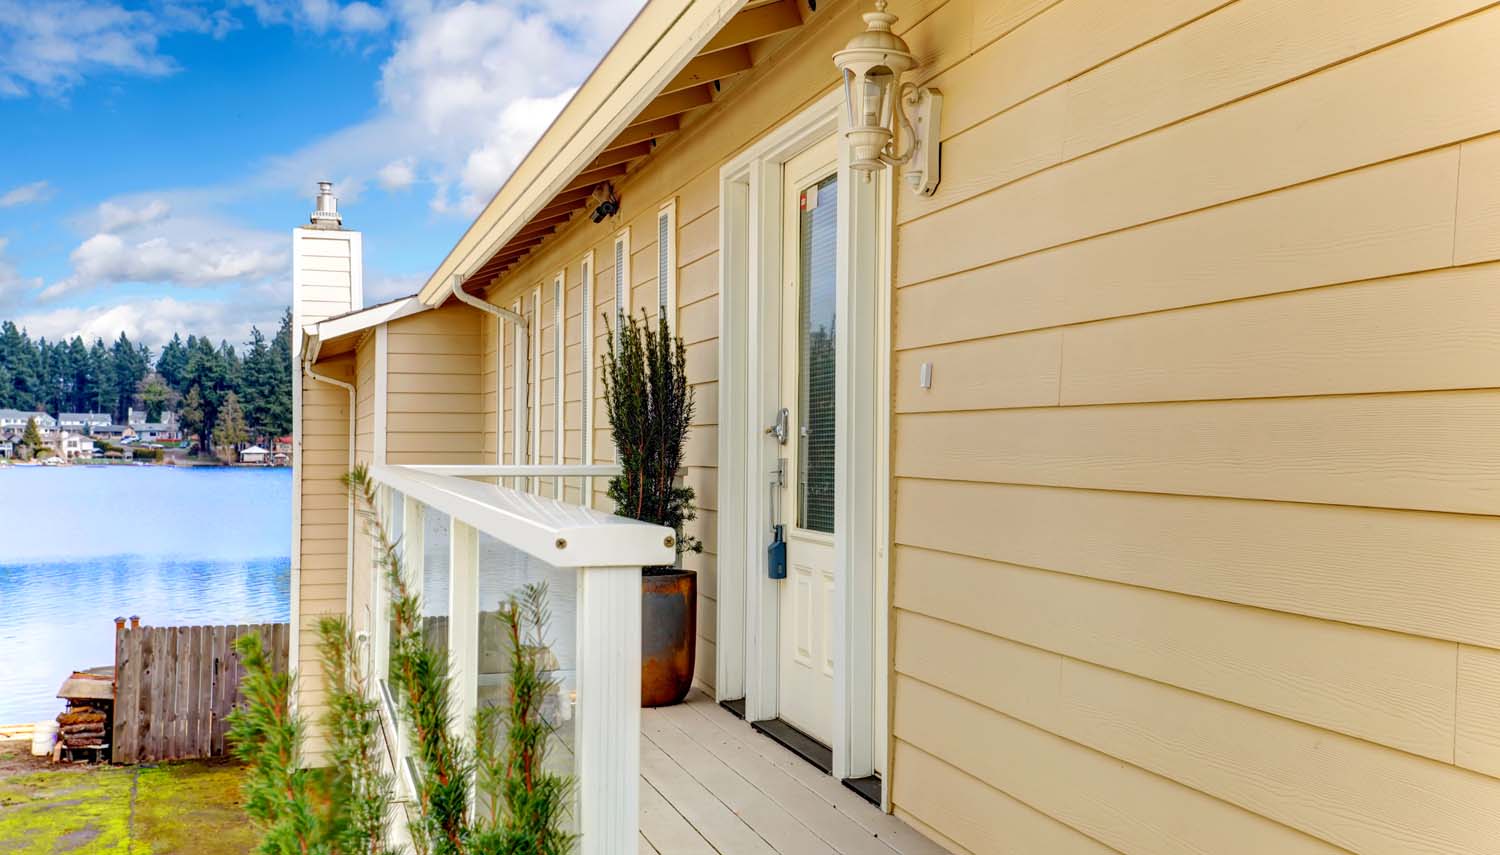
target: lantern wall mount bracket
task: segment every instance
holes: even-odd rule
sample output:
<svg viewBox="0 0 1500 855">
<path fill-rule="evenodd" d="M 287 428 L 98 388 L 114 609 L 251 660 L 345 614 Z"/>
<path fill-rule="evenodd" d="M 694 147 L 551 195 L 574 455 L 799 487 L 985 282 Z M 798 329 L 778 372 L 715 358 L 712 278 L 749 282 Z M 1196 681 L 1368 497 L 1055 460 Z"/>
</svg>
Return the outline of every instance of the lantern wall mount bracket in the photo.
<svg viewBox="0 0 1500 855">
<path fill-rule="evenodd" d="M 832 55 L 843 79 L 845 113 L 841 128 L 849 151 L 849 168 L 868 177 L 885 167 L 903 168 L 902 176 L 914 192 L 928 197 L 934 193 L 940 180 L 940 139 L 942 94 L 937 90 L 901 81 L 902 75 L 918 66 L 916 58 L 905 41 L 892 31 L 897 17 L 887 11 L 887 0 L 875 0 L 874 11 L 862 15 L 867 28 L 853 37 L 845 48 Z M 901 152 L 896 126 L 898 122 L 905 136 L 905 152 Z"/>
<path fill-rule="evenodd" d="M 934 195 L 940 180 L 940 136 L 943 96 L 939 90 L 907 83 L 902 86 L 898 112 L 907 138 L 907 151 L 899 156 L 883 154 L 882 159 L 893 166 L 904 166 L 901 176 L 913 191 L 923 196 Z M 891 147 L 896 145 L 894 138 Z"/>
</svg>

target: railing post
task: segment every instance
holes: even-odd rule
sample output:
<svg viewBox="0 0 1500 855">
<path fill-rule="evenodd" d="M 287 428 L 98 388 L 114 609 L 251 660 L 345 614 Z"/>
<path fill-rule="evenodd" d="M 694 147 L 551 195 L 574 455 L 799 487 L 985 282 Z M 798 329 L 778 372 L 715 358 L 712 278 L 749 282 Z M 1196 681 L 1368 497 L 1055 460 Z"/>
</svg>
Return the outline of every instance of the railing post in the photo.
<svg viewBox="0 0 1500 855">
<path fill-rule="evenodd" d="M 448 616 L 448 654 L 454 703 L 452 709 L 453 720 L 458 732 L 466 737 L 473 732 L 473 724 L 477 709 L 478 649 L 478 574 L 479 542 L 477 530 L 455 518 L 450 520 L 450 566 Z"/>
<path fill-rule="evenodd" d="M 640 741 L 641 567 L 581 567 L 578 573 L 578 702 L 575 715 L 581 855 L 635 855 L 638 845 Z"/>
</svg>

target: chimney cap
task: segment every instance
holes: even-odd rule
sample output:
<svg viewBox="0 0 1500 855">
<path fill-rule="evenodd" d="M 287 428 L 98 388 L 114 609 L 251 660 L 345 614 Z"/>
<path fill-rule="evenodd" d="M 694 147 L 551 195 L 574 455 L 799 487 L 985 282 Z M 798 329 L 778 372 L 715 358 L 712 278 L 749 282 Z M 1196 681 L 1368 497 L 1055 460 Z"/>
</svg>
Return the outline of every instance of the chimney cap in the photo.
<svg viewBox="0 0 1500 855">
<path fill-rule="evenodd" d="M 341 228 L 342 220 L 337 210 L 337 198 L 332 194 L 332 181 L 318 181 L 318 193 L 315 199 L 315 209 L 310 216 L 310 221 L 314 228 L 335 229 Z"/>
</svg>

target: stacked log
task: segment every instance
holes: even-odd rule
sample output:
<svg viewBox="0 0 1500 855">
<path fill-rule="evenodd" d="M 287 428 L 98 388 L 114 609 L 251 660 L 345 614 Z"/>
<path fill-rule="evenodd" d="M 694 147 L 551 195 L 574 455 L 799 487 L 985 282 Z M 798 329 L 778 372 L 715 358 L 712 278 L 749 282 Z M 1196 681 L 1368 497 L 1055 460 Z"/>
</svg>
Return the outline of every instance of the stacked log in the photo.
<svg viewBox="0 0 1500 855">
<path fill-rule="evenodd" d="M 62 746 L 71 749 L 97 748 L 106 744 L 107 711 L 91 706 L 75 706 L 56 717 L 60 727 L 59 736 Z"/>
</svg>

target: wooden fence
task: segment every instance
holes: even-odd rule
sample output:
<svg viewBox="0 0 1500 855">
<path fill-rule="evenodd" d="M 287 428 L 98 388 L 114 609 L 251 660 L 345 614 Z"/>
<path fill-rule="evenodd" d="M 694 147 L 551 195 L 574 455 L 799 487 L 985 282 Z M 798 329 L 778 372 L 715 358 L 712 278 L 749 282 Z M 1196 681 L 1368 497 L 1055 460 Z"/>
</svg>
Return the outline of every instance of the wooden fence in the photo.
<svg viewBox="0 0 1500 855">
<path fill-rule="evenodd" d="M 258 631 L 277 670 L 287 669 L 289 624 L 283 624 L 159 627 L 117 625 L 115 652 L 115 702 L 112 741 L 112 760 L 125 764 L 216 756 L 226 754 L 226 716 L 242 699 L 238 688 L 245 671 L 233 646 L 236 638 Z"/>
</svg>

